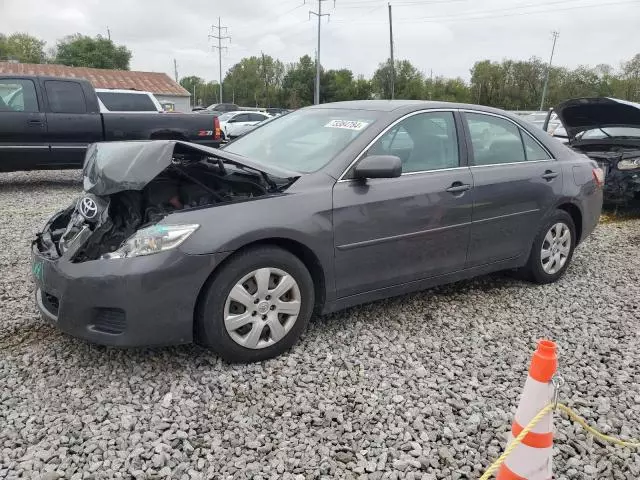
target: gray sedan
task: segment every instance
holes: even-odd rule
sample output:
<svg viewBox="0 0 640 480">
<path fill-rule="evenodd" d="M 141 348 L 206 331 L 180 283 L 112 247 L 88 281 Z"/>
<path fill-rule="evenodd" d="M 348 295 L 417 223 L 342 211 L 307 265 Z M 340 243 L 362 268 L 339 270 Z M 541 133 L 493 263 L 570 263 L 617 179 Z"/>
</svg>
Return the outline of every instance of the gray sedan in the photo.
<svg viewBox="0 0 640 480">
<path fill-rule="evenodd" d="M 575 247 L 595 229 L 601 208 L 603 173 L 592 160 L 563 146 L 541 130 L 506 112 L 472 105 L 410 101 L 354 101 L 305 108 L 268 122 L 220 150 L 174 141 L 96 143 L 89 148 L 84 168 L 84 194 L 73 204 L 50 219 L 33 242 L 33 275 L 37 286 L 36 302 L 44 317 L 69 334 L 97 343 L 120 346 L 160 345 L 195 342 L 215 349 L 225 360 L 247 362 L 274 357 L 292 346 L 304 331 L 313 312 L 325 313 L 366 302 L 501 270 L 518 269 L 531 281 L 542 284 L 558 280 L 568 269 Z"/>
</svg>

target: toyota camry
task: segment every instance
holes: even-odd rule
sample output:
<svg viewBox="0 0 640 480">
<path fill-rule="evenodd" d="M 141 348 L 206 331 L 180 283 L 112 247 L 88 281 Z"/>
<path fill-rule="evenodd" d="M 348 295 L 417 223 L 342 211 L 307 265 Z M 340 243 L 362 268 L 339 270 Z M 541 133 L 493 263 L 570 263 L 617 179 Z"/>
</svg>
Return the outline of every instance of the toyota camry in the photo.
<svg viewBox="0 0 640 480">
<path fill-rule="evenodd" d="M 53 215 L 33 241 L 32 252 L 37 305 L 45 318 L 67 333 L 96 343 L 119 346 L 163 345 L 196 342 L 213 349 L 227 361 L 254 362 L 281 354 L 298 340 L 313 313 L 323 314 L 350 306 L 500 270 L 515 269 L 539 285 L 558 280 L 569 267 L 575 247 L 595 229 L 601 208 L 603 174 L 594 161 L 569 149 L 544 132 L 503 111 L 472 105 L 411 101 L 355 101 L 308 107 L 268 122 L 220 150 L 178 141 L 118 142 L 93 144 L 88 150 L 83 171 L 83 193 L 77 201 Z"/>
</svg>

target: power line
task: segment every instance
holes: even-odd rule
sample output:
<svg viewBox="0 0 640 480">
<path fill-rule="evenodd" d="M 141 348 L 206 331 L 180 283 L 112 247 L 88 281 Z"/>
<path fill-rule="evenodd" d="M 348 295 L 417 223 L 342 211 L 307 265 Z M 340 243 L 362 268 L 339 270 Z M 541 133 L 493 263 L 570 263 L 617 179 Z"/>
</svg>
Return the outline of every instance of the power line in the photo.
<svg viewBox="0 0 640 480">
<path fill-rule="evenodd" d="M 221 20 L 218 16 L 218 25 L 212 25 L 212 32 L 217 28 L 217 34 L 210 34 L 208 38 L 218 39 L 218 45 L 213 45 L 213 49 L 218 49 L 219 65 L 219 103 L 223 103 L 223 92 L 222 69 L 222 50 L 228 48 L 222 46 L 222 40 L 231 39 L 231 37 L 227 35 L 222 35 L 223 31 L 226 32 L 228 31 L 227 27 L 221 26 Z"/>
<path fill-rule="evenodd" d="M 638 4 L 638 0 L 631 0 L 603 3 L 579 5 L 563 8 L 550 8 L 537 10 L 533 11 L 509 13 L 502 15 L 493 15 L 493 13 L 498 13 L 511 10 L 516 10 L 569 3 L 582 0 L 561 0 L 550 2 L 524 5 L 496 10 L 475 11 L 462 14 L 457 14 L 427 17 L 414 18 L 403 18 L 396 20 L 396 23 L 427 23 L 440 22 L 455 23 L 465 21 L 481 20 L 528 15 L 532 15 L 549 12 L 549 11 L 556 12 L 580 9 L 628 4 Z M 346 19 L 339 19 L 334 22 L 336 23 L 365 24 L 377 24 L 385 22 L 384 20 L 374 20 L 362 22 Z"/>
<path fill-rule="evenodd" d="M 322 3 L 329 0 L 318 0 L 318 11 L 316 12 L 309 10 L 309 18 L 314 14 L 318 19 L 317 42 L 316 67 L 315 91 L 314 92 L 314 104 L 316 105 L 320 103 L 320 77 L 321 65 L 320 61 L 321 35 L 321 20 L 323 16 L 329 17 L 331 14 L 322 14 Z M 334 1 L 334 9 L 335 7 L 335 0 Z"/>
<path fill-rule="evenodd" d="M 559 36 L 559 31 L 552 31 L 553 40 L 551 54 L 548 66 L 547 68 L 545 81 L 543 89 L 541 102 L 540 111 L 544 111 L 544 106 L 548 85 L 550 72 L 554 53 L 557 39 Z"/>
</svg>

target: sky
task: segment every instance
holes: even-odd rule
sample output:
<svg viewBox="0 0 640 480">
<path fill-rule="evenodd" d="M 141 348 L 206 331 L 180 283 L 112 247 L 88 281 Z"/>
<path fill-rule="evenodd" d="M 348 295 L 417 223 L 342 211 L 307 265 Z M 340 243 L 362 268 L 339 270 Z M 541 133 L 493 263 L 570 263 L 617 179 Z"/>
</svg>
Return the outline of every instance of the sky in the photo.
<svg viewBox="0 0 640 480">
<path fill-rule="evenodd" d="M 220 16 L 222 26 L 226 26 L 222 60 L 223 72 L 243 57 L 265 53 L 289 64 L 305 54 L 315 55 L 317 36 L 317 18 L 308 13 L 319 9 L 317 0 L 253 0 L 0 0 L 0 33 L 25 32 L 45 40 L 48 47 L 54 46 L 57 39 L 73 33 L 107 36 L 107 29 L 115 43 L 125 45 L 133 52 L 131 70 L 165 72 L 174 77 L 174 58 L 177 62 L 179 76 L 197 75 L 211 81 L 218 78 L 218 54 L 213 49 L 212 28 Z M 535 55 L 548 61 L 552 44 L 552 31 L 559 31 L 553 64 L 570 67 L 606 63 L 616 67 L 640 52 L 637 28 L 640 18 L 640 0 L 391 0 L 396 59 L 408 59 L 426 75 L 469 78 L 469 70 L 477 60 L 527 59 Z M 356 74 L 371 76 L 379 64 L 389 57 L 389 30 L 387 0 L 335 0 L 324 0 L 321 11 L 331 16 L 322 18 L 321 39 L 321 62 L 324 68 L 349 68 Z"/>
</svg>

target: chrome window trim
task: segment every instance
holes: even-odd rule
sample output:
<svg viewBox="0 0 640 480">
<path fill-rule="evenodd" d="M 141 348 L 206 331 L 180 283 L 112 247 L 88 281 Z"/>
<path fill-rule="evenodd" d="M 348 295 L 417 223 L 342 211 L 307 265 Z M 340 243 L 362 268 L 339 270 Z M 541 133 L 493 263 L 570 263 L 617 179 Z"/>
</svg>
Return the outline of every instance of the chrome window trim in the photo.
<svg viewBox="0 0 640 480">
<path fill-rule="evenodd" d="M 469 165 L 470 167 L 491 166 L 497 165 L 518 164 L 545 161 L 556 161 L 556 159 L 546 146 L 541 143 L 538 139 L 525 128 L 511 119 L 503 115 L 476 110 L 466 109 L 460 109 L 459 112 L 466 113 L 470 113 L 491 116 L 505 120 L 511 123 L 531 138 L 548 154 L 549 158 L 544 160 L 526 160 L 522 162 L 516 162 L 481 165 Z M 523 149 L 525 148 L 523 140 L 521 139 L 523 145 Z"/>
<path fill-rule="evenodd" d="M 423 113 L 438 112 L 451 112 L 452 114 L 459 110 L 455 108 L 441 108 L 437 109 L 427 109 L 419 110 L 405 114 L 405 115 L 397 119 L 389 125 L 370 142 L 366 146 L 347 167 L 338 178 L 337 183 L 353 181 L 355 179 L 345 179 L 344 177 L 356 163 L 360 160 L 367 150 L 385 134 L 399 123 L 409 117 Z M 464 168 L 469 168 L 466 166 L 452 167 L 448 169 L 437 169 L 413 172 L 402 173 L 401 176 L 428 172 L 432 172 Z M 460 141 L 460 132 L 457 132 L 458 142 Z"/>
<path fill-rule="evenodd" d="M 557 161 L 554 159 L 547 159 L 543 160 L 535 160 L 529 161 L 513 162 L 501 163 L 481 165 L 470 165 L 469 167 L 473 169 L 480 168 L 492 167 L 510 165 L 527 165 L 537 163 L 548 162 L 552 162 Z"/>
</svg>

